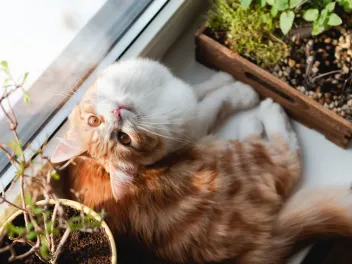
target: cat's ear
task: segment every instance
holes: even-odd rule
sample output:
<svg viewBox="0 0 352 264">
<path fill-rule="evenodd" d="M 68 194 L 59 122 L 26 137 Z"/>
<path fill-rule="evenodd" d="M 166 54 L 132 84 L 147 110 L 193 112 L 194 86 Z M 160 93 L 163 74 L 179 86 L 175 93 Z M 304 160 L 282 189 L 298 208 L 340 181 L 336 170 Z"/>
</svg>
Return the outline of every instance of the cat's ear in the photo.
<svg viewBox="0 0 352 264">
<path fill-rule="evenodd" d="M 66 161 L 71 159 L 81 154 L 86 151 L 86 147 L 84 143 L 74 128 L 70 128 L 70 130 L 66 133 L 64 138 L 56 148 L 51 157 L 51 162 L 54 163 L 58 163 Z"/>
</svg>

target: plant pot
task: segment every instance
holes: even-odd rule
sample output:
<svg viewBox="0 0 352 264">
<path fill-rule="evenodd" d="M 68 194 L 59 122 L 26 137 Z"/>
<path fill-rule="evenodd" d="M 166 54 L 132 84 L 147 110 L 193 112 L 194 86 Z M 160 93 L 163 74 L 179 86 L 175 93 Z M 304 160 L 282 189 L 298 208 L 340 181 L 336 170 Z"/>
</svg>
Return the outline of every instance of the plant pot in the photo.
<svg viewBox="0 0 352 264">
<path fill-rule="evenodd" d="M 290 115 L 296 120 L 310 128 L 314 129 L 320 132 L 329 140 L 341 147 L 346 147 L 350 141 L 352 136 L 352 123 L 324 107 L 317 102 L 301 93 L 283 81 L 246 59 L 239 55 L 205 34 L 206 27 L 204 24 L 196 34 L 196 60 L 205 65 L 212 68 L 230 73 L 237 79 L 252 86 L 263 98 L 270 97 L 283 106 Z"/>
<path fill-rule="evenodd" d="M 64 199 L 60 199 L 60 201 L 63 206 L 70 207 L 80 212 L 83 207 L 83 209 L 84 213 L 89 214 L 96 220 L 100 221 L 101 219 L 99 215 L 91 209 L 75 201 Z M 105 221 L 102 221 L 101 226 L 103 228 L 106 235 L 109 241 L 111 252 L 111 264 L 116 264 L 117 262 L 117 255 L 115 241 L 111 231 Z M 0 234 L 4 234 L 3 233 L 7 224 L 12 222 L 13 221 L 19 216 L 22 214 L 22 211 L 18 211 L 12 215 L 3 225 L 0 229 Z M 44 203 L 44 201 L 40 201 L 36 203 L 39 205 Z M 54 204 L 54 201 L 50 201 L 51 204 Z"/>
</svg>

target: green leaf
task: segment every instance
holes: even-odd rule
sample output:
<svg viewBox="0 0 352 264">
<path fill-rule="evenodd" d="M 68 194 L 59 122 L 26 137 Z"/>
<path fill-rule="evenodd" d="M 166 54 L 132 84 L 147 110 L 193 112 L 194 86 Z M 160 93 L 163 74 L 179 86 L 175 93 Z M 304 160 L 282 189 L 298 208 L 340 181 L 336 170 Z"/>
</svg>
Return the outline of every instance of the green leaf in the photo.
<svg viewBox="0 0 352 264">
<path fill-rule="evenodd" d="M 327 9 L 323 9 L 321 12 L 319 19 L 317 20 L 320 26 L 325 26 L 323 25 L 327 24 L 327 20 L 329 16 L 328 11 Z"/>
<path fill-rule="evenodd" d="M 276 18 L 274 17 L 276 17 L 278 13 L 278 9 L 274 6 L 272 6 L 271 11 L 270 10 L 272 17 Z"/>
<path fill-rule="evenodd" d="M 318 22 L 320 21 L 316 21 L 313 23 L 312 34 L 314 36 L 321 34 L 325 29 L 325 27 Z"/>
<path fill-rule="evenodd" d="M 327 4 L 325 8 L 327 10 L 330 12 L 333 12 L 335 8 L 336 2 L 332 2 L 328 4 Z"/>
<path fill-rule="evenodd" d="M 51 176 L 53 176 L 51 177 L 55 180 L 60 180 L 60 175 L 55 171 L 53 171 Z"/>
<path fill-rule="evenodd" d="M 341 25 L 343 21 L 342 20 L 337 14 L 334 13 L 329 16 L 328 25 L 332 26 L 336 26 Z"/>
<path fill-rule="evenodd" d="M 241 4 L 242 8 L 247 9 L 251 4 L 253 0 L 241 0 Z"/>
<path fill-rule="evenodd" d="M 9 73 L 9 70 L 7 61 L 3 60 L 5 61 L 1 61 L 1 65 L 3 70 L 7 73 Z"/>
<path fill-rule="evenodd" d="M 294 12 L 293 11 L 289 11 L 287 12 L 283 12 L 280 16 L 280 27 L 284 35 L 286 35 L 291 29 L 292 28 L 295 16 Z"/>
<path fill-rule="evenodd" d="M 31 230 L 35 227 L 34 226 L 30 221 L 27 225 L 27 229 L 30 230 Z"/>
<path fill-rule="evenodd" d="M 277 10 L 281 11 L 285 10 L 289 8 L 289 0 L 275 0 L 275 6 L 277 9 Z"/>
<path fill-rule="evenodd" d="M 290 8 L 295 8 L 301 4 L 303 4 L 301 3 L 305 0 L 291 0 L 290 3 Z"/>
<path fill-rule="evenodd" d="M 272 7 L 275 3 L 275 0 L 266 0 L 267 4 L 271 5 Z"/>
<path fill-rule="evenodd" d="M 30 96 L 24 89 L 23 92 L 23 99 L 25 103 L 29 104 L 31 100 Z"/>
<path fill-rule="evenodd" d="M 11 139 L 10 143 L 5 145 L 6 146 L 10 148 L 15 154 L 15 155 L 19 157 L 20 156 L 21 156 L 23 152 L 22 148 L 22 144 L 21 140 L 17 141 L 15 139 Z"/>
<path fill-rule="evenodd" d="M 43 208 L 38 207 L 34 207 L 32 210 L 35 215 L 41 214 L 43 212 Z"/>
<path fill-rule="evenodd" d="M 350 0 L 337 0 L 337 2 L 339 5 L 343 7 L 346 12 L 351 12 L 352 10 L 352 1 Z"/>
<path fill-rule="evenodd" d="M 319 16 L 319 10 L 317 9 L 309 9 L 304 12 L 303 17 L 306 21 L 312 22 L 317 20 Z"/>
<path fill-rule="evenodd" d="M 22 84 L 24 84 L 29 74 L 27 71 L 24 75 L 22 82 Z"/>
<path fill-rule="evenodd" d="M 43 257 L 47 259 L 48 257 L 49 259 L 49 254 L 48 245 L 46 243 L 42 243 L 40 247 L 40 252 Z"/>
<path fill-rule="evenodd" d="M 259 7 L 265 7 L 266 4 L 266 0 L 257 0 L 259 5 L 261 6 Z"/>
<path fill-rule="evenodd" d="M 8 232 L 9 230 L 11 234 L 12 232 L 12 236 L 15 235 L 21 236 L 21 235 L 25 233 L 26 229 L 24 228 L 26 227 L 16 226 L 12 223 L 9 223 L 7 226 Z"/>
<path fill-rule="evenodd" d="M 26 205 L 29 205 L 30 207 L 34 206 L 34 203 L 32 197 L 29 193 L 26 193 L 25 197 L 25 201 Z"/>
<path fill-rule="evenodd" d="M 24 162 L 20 162 L 19 167 L 16 172 L 16 177 L 20 176 L 24 173 L 25 169 L 25 165 Z"/>
<path fill-rule="evenodd" d="M 30 240 L 34 240 L 37 236 L 37 232 L 33 231 L 29 232 L 26 236 L 26 238 Z"/>
</svg>

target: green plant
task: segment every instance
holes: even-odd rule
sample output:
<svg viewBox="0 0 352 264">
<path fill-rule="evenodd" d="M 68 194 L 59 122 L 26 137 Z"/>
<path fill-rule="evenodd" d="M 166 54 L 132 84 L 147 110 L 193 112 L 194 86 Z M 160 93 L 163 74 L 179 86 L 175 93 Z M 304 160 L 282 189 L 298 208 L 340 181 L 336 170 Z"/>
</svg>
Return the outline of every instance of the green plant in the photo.
<svg viewBox="0 0 352 264">
<path fill-rule="evenodd" d="M 24 219 L 24 225 L 17 226 L 12 223 L 8 224 L 5 229 L 6 231 L 0 238 L 0 254 L 6 252 L 10 252 L 9 261 L 22 260 L 31 254 L 35 254 L 43 261 L 47 263 L 56 263 L 62 247 L 68 238 L 70 233 L 74 231 L 91 232 L 101 225 L 101 221 L 97 221 L 89 214 L 83 213 L 83 205 L 78 216 L 69 217 L 64 213 L 63 206 L 54 191 L 52 184 L 52 180 L 59 180 L 59 176 L 56 169 L 52 165 L 49 160 L 43 153 L 43 148 L 33 150 L 30 146 L 26 146 L 28 150 L 37 158 L 33 159 L 28 158 L 24 151 L 24 146 L 17 131 L 18 122 L 13 108 L 10 103 L 10 96 L 18 91 L 22 91 L 24 101 L 30 103 L 30 95 L 25 91 L 24 85 L 29 73 L 23 75 L 20 82 L 17 82 L 11 73 L 7 62 L 3 60 L 0 64 L 0 74 L 4 75 L 4 83 L 0 92 L 0 109 L 2 113 L 7 120 L 9 125 L 9 129 L 13 136 L 12 140 L 8 143 L 4 143 L 0 141 L 0 149 L 7 157 L 11 163 L 16 169 L 16 175 L 8 190 L 20 179 L 21 201 L 21 206 L 13 203 L 7 199 L 3 190 L 0 197 L 0 203 L 6 203 L 15 208 L 22 211 Z M 29 246 L 29 250 L 24 253 L 17 255 L 14 248 L 18 244 L 25 244 Z M 44 202 L 37 205 L 37 199 L 44 197 Z M 7 244 L 3 244 L 5 236 L 11 242 Z M 35 167 L 44 168 L 38 171 Z M 103 212 L 100 219 L 104 218 Z M 55 244 L 55 238 L 59 242 Z M 78 199 L 79 194 L 75 193 Z"/>
<path fill-rule="evenodd" d="M 312 22 L 312 35 L 317 35 L 328 29 L 332 26 L 337 26 L 343 23 L 339 15 L 334 12 L 335 10 L 336 3 L 340 5 L 344 10 L 346 12 L 352 12 L 352 1 L 350 0 L 300 0 L 258 0 L 254 2 L 253 0 L 241 0 L 241 4 L 242 8 L 246 9 L 250 7 L 252 3 L 262 8 L 266 8 L 267 5 L 270 6 L 270 13 L 274 19 L 278 14 L 280 17 L 280 29 L 285 36 L 292 28 L 295 20 L 295 18 L 302 16 L 305 21 Z"/>
<path fill-rule="evenodd" d="M 214 0 L 207 15 L 207 27 L 214 33 L 217 38 L 231 49 L 236 51 L 240 54 L 253 60 L 258 64 L 264 67 L 275 65 L 281 59 L 288 55 L 288 47 L 284 42 L 273 34 L 274 30 L 278 27 L 279 23 L 278 19 L 273 19 L 267 9 L 254 6 L 250 9 L 242 9 L 240 0 Z"/>
<path fill-rule="evenodd" d="M 307 10 L 304 11 L 303 16 L 303 17 L 306 21 L 313 22 L 313 28 L 312 33 L 313 35 L 317 35 L 321 33 L 327 29 L 332 26 L 337 26 L 342 24 L 342 19 L 335 13 L 334 12 L 336 4 L 336 2 L 329 2 L 321 11 L 317 8 L 311 8 Z"/>
</svg>

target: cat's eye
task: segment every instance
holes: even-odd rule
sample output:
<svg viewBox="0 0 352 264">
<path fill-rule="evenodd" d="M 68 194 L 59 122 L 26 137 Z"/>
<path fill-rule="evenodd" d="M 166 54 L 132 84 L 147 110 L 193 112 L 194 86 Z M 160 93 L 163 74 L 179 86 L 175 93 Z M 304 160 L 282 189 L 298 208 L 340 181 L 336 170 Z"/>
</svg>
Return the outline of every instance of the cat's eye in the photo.
<svg viewBox="0 0 352 264">
<path fill-rule="evenodd" d="M 118 136 L 118 141 L 122 144 L 126 146 L 130 144 L 131 143 L 131 139 L 128 134 L 127 134 L 123 132 L 118 132 L 117 138 Z"/>
<path fill-rule="evenodd" d="M 101 123 L 100 117 L 99 119 L 97 116 L 92 115 L 92 117 L 91 115 L 88 119 L 88 124 L 93 127 L 96 127 L 100 125 Z"/>
</svg>

